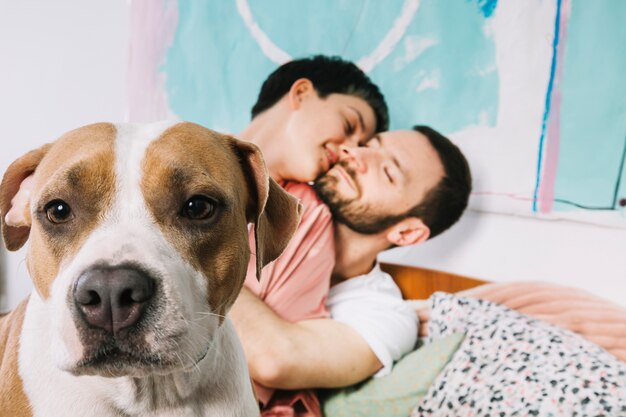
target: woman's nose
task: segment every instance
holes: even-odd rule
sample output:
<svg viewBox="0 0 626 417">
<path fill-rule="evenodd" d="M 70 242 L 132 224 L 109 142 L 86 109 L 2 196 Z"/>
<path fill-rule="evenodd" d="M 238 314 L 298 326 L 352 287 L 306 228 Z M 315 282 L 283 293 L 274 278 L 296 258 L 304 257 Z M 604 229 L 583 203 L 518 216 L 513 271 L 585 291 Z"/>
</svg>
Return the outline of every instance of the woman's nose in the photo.
<svg viewBox="0 0 626 417">
<path fill-rule="evenodd" d="M 350 147 L 358 147 L 361 142 L 362 142 L 362 138 L 359 135 L 355 134 L 351 134 L 343 139 L 340 143 L 341 144 Z"/>
</svg>

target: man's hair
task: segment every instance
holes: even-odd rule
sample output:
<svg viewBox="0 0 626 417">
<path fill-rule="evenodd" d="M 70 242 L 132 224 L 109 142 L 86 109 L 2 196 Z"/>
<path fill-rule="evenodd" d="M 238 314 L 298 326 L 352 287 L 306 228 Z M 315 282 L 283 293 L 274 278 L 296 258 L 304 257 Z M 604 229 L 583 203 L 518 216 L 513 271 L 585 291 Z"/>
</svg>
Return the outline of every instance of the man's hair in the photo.
<svg viewBox="0 0 626 417">
<path fill-rule="evenodd" d="M 427 126 L 418 125 L 413 127 L 414 130 L 425 135 L 437 153 L 442 163 L 444 170 L 444 175 L 437 185 L 430 190 L 424 197 L 421 202 L 406 212 L 405 217 L 418 217 L 430 228 L 430 238 L 436 236 L 451 227 L 461 216 L 467 205 L 472 186 L 472 180 L 468 162 L 458 147 L 442 134 Z"/>
<path fill-rule="evenodd" d="M 262 85 L 257 101 L 251 110 L 252 118 L 270 108 L 284 96 L 298 79 L 304 78 L 311 81 L 319 97 L 323 99 L 331 94 L 340 94 L 351 95 L 362 99 L 367 102 L 374 112 L 376 119 L 376 132 L 384 131 L 388 129 L 389 122 L 388 109 L 383 95 L 378 88 L 363 71 L 353 63 L 340 58 L 318 55 L 309 58 L 305 58 L 291 61 L 281 66 L 271 73 Z"/>
</svg>

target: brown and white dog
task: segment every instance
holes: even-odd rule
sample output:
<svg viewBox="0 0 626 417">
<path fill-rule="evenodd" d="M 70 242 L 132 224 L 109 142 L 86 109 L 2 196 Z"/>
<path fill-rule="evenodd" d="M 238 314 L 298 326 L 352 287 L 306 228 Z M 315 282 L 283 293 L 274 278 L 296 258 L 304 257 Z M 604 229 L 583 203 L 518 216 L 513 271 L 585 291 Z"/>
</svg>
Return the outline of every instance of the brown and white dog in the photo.
<svg viewBox="0 0 626 417">
<path fill-rule="evenodd" d="M 145 125 L 116 125 L 103 123 L 81 127 L 15 161 L 5 173 L 0 190 L 2 233 L 7 249 L 17 250 L 30 240 L 26 261 L 36 291 L 13 311 L 0 319 L 0 416 L 258 416 L 242 347 L 226 314 L 243 285 L 250 253 L 248 223 L 255 223 L 257 270 L 280 254 L 297 226 L 301 206 L 269 178 L 258 147 L 189 123 L 161 123 Z"/>
</svg>

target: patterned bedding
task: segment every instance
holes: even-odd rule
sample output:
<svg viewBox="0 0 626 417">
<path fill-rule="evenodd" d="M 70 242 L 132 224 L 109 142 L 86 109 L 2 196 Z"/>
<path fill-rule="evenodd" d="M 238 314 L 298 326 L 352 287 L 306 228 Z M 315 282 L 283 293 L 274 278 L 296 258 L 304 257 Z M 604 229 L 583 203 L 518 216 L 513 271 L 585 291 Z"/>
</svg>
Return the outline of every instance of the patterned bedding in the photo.
<svg viewBox="0 0 626 417">
<path fill-rule="evenodd" d="M 471 298 L 460 298 L 449 294 L 437 293 L 431 297 L 432 308 L 429 325 L 429 339 L 436 339 L 460 332 L 466 333 L 466 337 L 451 361 L 437 377 L 424 398 L 413 411 L 411 416 L 487 416 L 491 417 L 520 416 L 603 416 L 610 417 L 626 416 L 626 363 L 579 335 L 490 302 Z"/>
</svg>

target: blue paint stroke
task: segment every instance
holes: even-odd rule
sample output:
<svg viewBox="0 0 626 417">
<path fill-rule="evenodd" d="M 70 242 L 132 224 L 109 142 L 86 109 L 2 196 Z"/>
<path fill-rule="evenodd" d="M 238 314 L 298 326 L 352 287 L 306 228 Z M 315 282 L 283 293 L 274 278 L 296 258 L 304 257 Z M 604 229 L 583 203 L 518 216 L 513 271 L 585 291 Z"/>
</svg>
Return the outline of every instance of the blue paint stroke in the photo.
<svg viewBox="0 0 626 417">
<path fill-rule="evenodd" d="M 491 17 L 491 16 L 496 8 L 498 1 L 499 0 L 476 0 L 477 4 L 479 7 L 484 17 L 487 18 Z"/>
<path fill-rule="evenodd" d="M 558 0 L 555 22 L 554 36 L 552 49 L 553 53 L 551 64 L 550 76 L 546 96 L 546 103 L 542 123 L 542 127 L 539 145 L 538 163 L 535 188 L 533 196 L 533 206 L 532 211 L 536 213 L 537 211 L 537 197 L 539 190 L 541 178 L 541 169 L 543 154 L 543 147 L 545 139 L 547 120 L 550 112 L 551 98 L 556 70 L 557 60 L 557 52 L 559 40 L 561 6 L 562 0 Z"/>
</svg>

